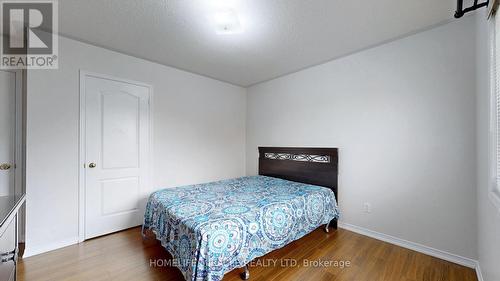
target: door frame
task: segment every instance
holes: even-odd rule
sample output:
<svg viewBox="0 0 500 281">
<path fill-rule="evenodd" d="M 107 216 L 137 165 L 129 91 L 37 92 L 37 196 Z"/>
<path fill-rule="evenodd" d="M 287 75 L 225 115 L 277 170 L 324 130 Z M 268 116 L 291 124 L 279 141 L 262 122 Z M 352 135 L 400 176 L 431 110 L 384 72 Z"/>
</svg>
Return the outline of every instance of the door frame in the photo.
<svg viewBox="0 0 500 281">
<path fill-rule="evenodd" d="M 148 99 L 149 97 L 148 106 L 149 112 L 148 116 L 149 132 L 149 139 L 147 143 L 147 171 L 146 173 L 147 177 L 146 181 L 147 185 L 145 188 L 151 192 L 152 166 L 153 163 L 151 155 L 154 155 L 152 151 L 153 145 L 153 120 L 152 116 L 153 110 L 153 86 L 145 83 L 127 79 L 120 78 L 110 75 L 87 71 L 80 69 L 79 90 L 79 163 L 78 161 L 79 171 L 78 214 L 79 221 L 78 224 L 78 243 L 85 241 L 85 223 L 86 203 L 85 199 L 86 183 L 85 181 L 86 177 L 86 125 L 86 90 L 85 83 L 86 77 L 91 77 L 125 83 L 144 87 L 148 88 Z"/>
</svg>

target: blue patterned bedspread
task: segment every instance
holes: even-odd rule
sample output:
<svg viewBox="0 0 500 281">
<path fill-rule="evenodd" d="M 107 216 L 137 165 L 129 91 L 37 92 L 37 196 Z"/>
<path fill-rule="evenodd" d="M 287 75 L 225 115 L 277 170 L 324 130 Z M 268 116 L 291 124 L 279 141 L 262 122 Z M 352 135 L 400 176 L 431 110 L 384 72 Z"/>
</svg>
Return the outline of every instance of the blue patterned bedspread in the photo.
<svg viewBox="0 0 500 281">
<path fill-rule="evenodd" d="M 146 209 L 144 221 L 144 229 L 151 229 L 161 243 L 173 256 L 175 265 L 180 269 L 186 280 L 221 280 L 224 274 L 236 268 L 242 267 L 254 259 L 266 254 L 306 235 L 321 225 L 325 224 L 338 217 L 339 213 L 334 193 L 328 188 L 298 183 L 265 176 L 252 176 L 209 183 L 161 190 L 154 193 L 150 196 Z"/>
</svg>

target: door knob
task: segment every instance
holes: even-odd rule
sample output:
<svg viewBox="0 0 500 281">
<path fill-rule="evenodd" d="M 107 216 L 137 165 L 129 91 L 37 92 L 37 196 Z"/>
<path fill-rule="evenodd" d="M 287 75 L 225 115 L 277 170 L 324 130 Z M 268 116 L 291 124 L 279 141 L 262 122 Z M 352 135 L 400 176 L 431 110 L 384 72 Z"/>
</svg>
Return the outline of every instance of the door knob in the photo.
<svg viewBox="0 0 500 281">
<path fill-rule="evenodd" d="M 89 166 L 89 168 L 95 168 L 96 166 L 96 164 L 94 163 L 90 163 Z"/>
<path fill-rule="evenodd" d="M 11 167 L 11 165 L 7 163 L 2 163 L 4 164 L 0 164 L 0 170 L 9 170 Z"/>
</svg>

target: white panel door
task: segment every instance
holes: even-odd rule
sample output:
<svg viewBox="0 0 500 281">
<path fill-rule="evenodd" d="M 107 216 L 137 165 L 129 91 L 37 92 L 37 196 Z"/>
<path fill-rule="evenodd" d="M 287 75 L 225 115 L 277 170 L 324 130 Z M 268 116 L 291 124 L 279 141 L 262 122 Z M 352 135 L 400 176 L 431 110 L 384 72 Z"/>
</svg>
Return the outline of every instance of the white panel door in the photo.
<svg viewBox="0 0 500 281">
<path fill-rule="evenodd" d="M 86 75 L 84 84 L 85 94 L 85 184 L 85 239 L 102 235 L 140 225 L 143 215 L 140 206 L 146 196 L 148 175 L 149 133 L 149 88 L 145 86 Z"/>
<path fill-rule="evenodd" d="M 14 189 L 15 171 L 14 173 L 15 157 L 15 131 L 16 97 L 16 76 L 14 72 L 11 72 L 0 70 L 0 196 L 5 196 L 13 193 Z"/>
</svg>

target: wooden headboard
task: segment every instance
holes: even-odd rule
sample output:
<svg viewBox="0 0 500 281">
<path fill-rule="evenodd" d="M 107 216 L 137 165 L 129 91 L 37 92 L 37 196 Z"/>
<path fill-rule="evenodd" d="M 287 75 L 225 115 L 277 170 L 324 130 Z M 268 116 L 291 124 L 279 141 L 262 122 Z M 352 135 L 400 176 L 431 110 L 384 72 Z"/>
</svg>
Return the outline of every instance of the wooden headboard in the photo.
<svg viewBox="0 0 500 281">
<path fill-rule="evenodd" d="M 298 182 L 326 187 L 332 189 L 338 201 L 338 148 L 311 148 L 289 147 L 259 147 L 259 175 L 269 176 Z"/>
</svg>

